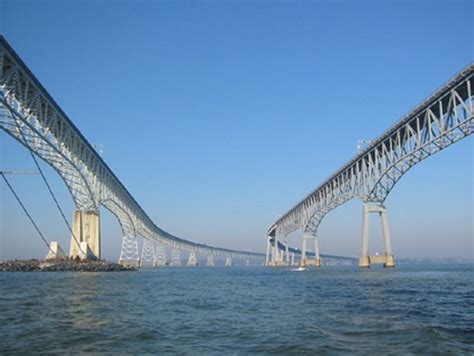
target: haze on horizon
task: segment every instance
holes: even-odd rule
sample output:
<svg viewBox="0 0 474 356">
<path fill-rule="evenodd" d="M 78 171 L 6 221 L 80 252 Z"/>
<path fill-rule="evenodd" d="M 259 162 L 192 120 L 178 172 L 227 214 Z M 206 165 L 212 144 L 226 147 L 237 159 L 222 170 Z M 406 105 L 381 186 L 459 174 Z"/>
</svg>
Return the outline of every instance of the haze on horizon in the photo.
<svg viewBox="0 0 474 356">
<path fill-rule="evenodd" d="M 356 154 L 356 140 L 375 138 L 473 60 L 472 2 L 465 0 L 441 1 L 374 1 L 252 2 L 185 2 L 119 1 L 109 4 L 98 1 L 24 1 L 0 0 L 0 31 L 91 144 L 103 144 L 105 161 L 157 225 L 176 236 L 216 246 L 264 252 L 266 227 Z M 395 257 L 459 257 L 474 260 L 473 206 L 474 144 L 472 135 L 419 164 L 404 176 L 386 200 Z M 3 182 L 0 186 L 0 259 L 44 257 L 47 250 Z M 320 248 L 322 254 L 359 255 L 362 202 L 353 200 L 327 215 L 320 228 Z M 48 240 L 58 240 L 67 252 L 70 236 L 39 176 L 20 175 L 9 177 Z M 0 134 L 0 169 L 35 169 L 28 151 L 2 130 Z M 113 261 L 119 256 L 122 235 L 116 218 L 102 208 L 102 256 Z M 72 217 L 73 201 L 60 178 L 45 162 L 41 163 L 65 211 Z M 382 251 L 379 221 L 371 219 L 370 251 Z M 291 244 L 300 246 L 299 238 L 292 235 Z"/>
</svg>

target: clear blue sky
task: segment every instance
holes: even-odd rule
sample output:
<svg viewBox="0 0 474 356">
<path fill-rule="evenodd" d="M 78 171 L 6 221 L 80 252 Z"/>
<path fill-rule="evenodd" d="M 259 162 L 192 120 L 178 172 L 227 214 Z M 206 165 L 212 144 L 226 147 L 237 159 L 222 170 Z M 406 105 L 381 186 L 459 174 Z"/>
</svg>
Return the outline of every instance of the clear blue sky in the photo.
<svg viewBox="0 0 474 356">
<path fill-rule="evenodd" d="M 22 1 L 0 0 L 0 31 L 91 143 L 104 144 L 104 159 L 157 224 L 173 234 L 196 241 L 233 248 L 264 251 L 266 227 L 355 154 L 356 140 L 376 137 L 473 59 L 473 1 L 224 1 Z M 473 258 L 473 138 L 468 138 L 418 165 L 401 180 L 387 200 L 395 254 L 401 257 L 424 256 Z M 46 251 L 4 184 L 0 186 L 1 200 L 0 259 L 46 255 Z M 320 227 L 321 253 L 358 255 L 361 236 L 361 201 L 353 201 L 329 214 Z M 38 176 L 10 177 L 49 240 L 58 240 L 69 249 L 69 235 Z M 0 131 L 0 169 L 28 169 L 34 166 L 26 150 L 5 133 Z M 121 239 L 118 222 L 104 209 L 102 229 L 104 256 L 113 260 L 118 257 Z M 62 203 L 72 217 L 73 204 L 63 183 L 48 166 L 47 172 Z M 381 250 L 380 227 L 374 225 L 371 250 Z"/>
</svg>

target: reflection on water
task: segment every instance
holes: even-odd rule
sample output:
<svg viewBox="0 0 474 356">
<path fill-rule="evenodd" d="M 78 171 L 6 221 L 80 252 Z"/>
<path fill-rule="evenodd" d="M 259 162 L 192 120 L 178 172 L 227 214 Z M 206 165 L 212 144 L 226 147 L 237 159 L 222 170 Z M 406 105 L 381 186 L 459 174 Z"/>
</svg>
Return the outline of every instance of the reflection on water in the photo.
<svg viewBox="0 0 474 356">
<path fill-rule="evenodd" d="M 0 273 L 0 353 L 50 352 L 64 353 L 86 352 L 179 353 L 208 353 L 265 352 L 309 354 L 326 352 L 417 353 L 474 353 L 474 312 L 473 265 L 401 266 L 391 270 L 376 269 L 362 270 L 351 267 L 325 267 L 304 272 L 294 272 L 284 269 L 248 268 L 170 268 L 121 273 Z"/>
</svg>

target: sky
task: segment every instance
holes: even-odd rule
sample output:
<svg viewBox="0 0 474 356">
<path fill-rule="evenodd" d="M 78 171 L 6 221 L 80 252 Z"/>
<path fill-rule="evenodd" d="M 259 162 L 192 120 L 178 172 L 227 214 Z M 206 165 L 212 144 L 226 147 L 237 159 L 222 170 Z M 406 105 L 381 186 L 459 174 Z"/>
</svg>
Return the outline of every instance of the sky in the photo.
<svg viewBox="0 0 474 356">
<path fill-rule="evenodd" d="M 356 140 L 375 138 L 474 59 L 473 2 L 468 0 L 402 1 L 118 1 L 0 0 L 0 31 L 92 145 L 103 145 L 103 158 L 156 224 L 176 236 L 212 245 L 264 253 L 267 227 L 356 153 Z M 418 164 L 402 178 L 386 200 L 394 253 L 398 257 L 457 257 L 474 259 L 473 205 L 474 144 L 471 136 Z M 0 259 L 42 257 L 48 252 L 3 182 L 0 186 Z M 70 235 L 39 175 L 17 175 L 8 177 L 48 240 L 58 241 L 68 251 Z M 319 229 L 321 253 L 357 256 L 360 250 L 362 201 L 354 200 L 328 214 Z M 3 131 L 0 135 L 0 169 L 35 169 L 28 151 Z M 120 254 L 121 232 L 116 218 L 109 212 L 101 208 L 102 256 L 115 261 Z M 65 211 L 72 217 L 74 205 L 63 182 L 47 164 L 41 163 Z M 382 251 L 381 226 L 375 218 L 371 219 L 370 252 Z M 290 244 L 300 246 L 300 234 L 292 234 Z"/>
</svg>

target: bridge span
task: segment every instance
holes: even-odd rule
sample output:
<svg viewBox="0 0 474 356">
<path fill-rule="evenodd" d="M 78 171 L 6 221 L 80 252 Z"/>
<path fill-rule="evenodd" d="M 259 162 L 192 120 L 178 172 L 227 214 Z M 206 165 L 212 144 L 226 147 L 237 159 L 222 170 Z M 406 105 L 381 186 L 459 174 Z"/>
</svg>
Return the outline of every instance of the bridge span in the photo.
<svg viewBox="0 0 474 356">
<path fill-rule="evenodd" d="M 363 201 L 362 241 L 359 260 L 359 267 L 369 267 L 371 263 L 382 263 L 387 267 L 393 267 L 395 263 L 392 248 L 386 208 L 383 203 L 395 185 L 405 173 L 417 164 L 447 147 L 472 134 L 474 128 L 473 109 L 474 104 L 473 89 L 474 64 L 471 63 L 435 92 L 387 130 L 362 151 L 323 182 L 270 226 L 267 232 L 267 247 L 266 264 L 270 266 L 287 265 L 287 261 L 283 259 L 284 251 L 288 252 L 287 236 L 294 231 L 302 230 L 301 264 L 319 266 L 321 262 L 318 244 L 318 227 L 327 213 L 355 197 Z M 368 250 L 369 226 L 369 216 L 372 212 L 378 214 L 381 220 L 385 249 L 384 256 L 369 256 Z M 313 244 L 314 252 L 308 253 L 307 242 Z"/>
<path fill-rule="evenodd" d="M 0 36 L 0 127 L 29 150 L 43 159 L 58 173 L 65 183 L 74 201 L 76 209 L 74 215 L 71 237 L 70 257 L 93 257 L 100 258 L 100 206 L 104 207 L 117 217 L 122 231 L 122 247 L 119 259 L 121 263 L 132 264 L 149 263 L 161 265 L 165 264 L 167 250 L 171 251 L 171 265 L 181 264 L 181 252 L 189 253 L 188 265 L 196 265 L 196 254 L 207 255 L 207 265 L 214 265 L 214 259 L 218 257 L 226 259 L 226 264 L 231 265 L 236 258 L 263 262 L 264 254 L 216 247 L 190 241 L 173 235 L 163 230 L 154 223 L 101 157 L 81 133 L 3 37 Z M 137 239 L 140 235 L 144 239 L 141 255 Z"/>
</svg>

